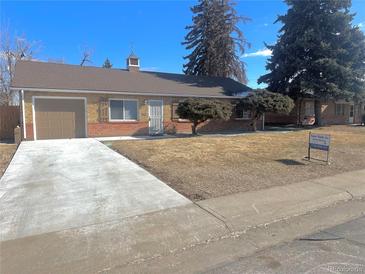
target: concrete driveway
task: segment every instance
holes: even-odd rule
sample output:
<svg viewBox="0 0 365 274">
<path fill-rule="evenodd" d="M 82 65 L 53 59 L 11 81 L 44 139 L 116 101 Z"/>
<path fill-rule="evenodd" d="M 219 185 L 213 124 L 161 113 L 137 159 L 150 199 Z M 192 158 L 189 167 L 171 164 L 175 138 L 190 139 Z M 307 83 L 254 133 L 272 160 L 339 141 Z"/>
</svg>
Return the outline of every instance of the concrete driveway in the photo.
<svg viewBox="0 0 365 274">
<path fill-rule="evenodd" d="M 190 201 L 137 165 L 94 139 L 70 139 L 66 140 L 52 140 L 28 142 L 23 142 L 17 151 L 5 174 L 0 181 L 0 237 L 2 241 L 12 239 L 101 223 L 184 205 L 191 203 Z"/>
</svg>

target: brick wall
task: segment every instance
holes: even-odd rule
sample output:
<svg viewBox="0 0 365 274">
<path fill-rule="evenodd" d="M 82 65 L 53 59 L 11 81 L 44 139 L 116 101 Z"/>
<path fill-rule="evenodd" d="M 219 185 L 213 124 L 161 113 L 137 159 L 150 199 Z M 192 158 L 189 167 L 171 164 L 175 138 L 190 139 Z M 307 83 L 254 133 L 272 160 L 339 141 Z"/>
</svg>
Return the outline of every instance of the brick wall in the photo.
<svg viewBox="0 0 365 274">
<path fill-rule="evenodd" d="M 266 113 L 265 116 L 265 123 L 270 124 L 297 124 L 297 115 L 298 109 L 297 104 L 292 111 L 288 114 L 272 113 Z"/>
<path fill-rule="evenodd" d="M 123 136 L 144 135 L 148 135 L 148 122 L 124 122 L 120 123 L 88 123 L 88 137 L 98 137 L 119 136 Z"/>
<path fill-rule="evenodd" d="M 106 94 L 57 93 L 43 92 L 25 91 L 25 96 L 24 100 L 25 106 L 25 122 L 27 134 L 27 140 L 33 140 L 33 123 L 32 100 L 33 96 L 79 97 L 85 97 L 87 100 L 87 123 L 88 137 L 142 135 L 148 135 L 148 104 L 145 102 L 150 99 L 163 100 L 163 111 L 165 132 L 171 132 L 175 130 L 179 133 L 191 132 L 191 123 L 187 122 L 179 122 L 172 119 L 172 104 L 185 99 L 180 97 L 139 96 Z M 117 99 L 133 99 L 138 101 L 138 121 L 134 122 L 109 122 L 100 120 L 100 103 L 101 99 L 105 101 L 110 98 Z M 197 131 L 204 132 L 215 132 L 252 130 L 251 122 L 246 120 L 231 120 L 229 121 L 209 121 L 199 126 Z M 258 129 L 261 129 L 261 122 L 258 122 Z"/>
<path fill-rule="evenodd" d="M 345 104 L 344 115 L 336 115 L 335 109 L 336 105 L 334 101 L 330 101 L 322 103 L 322 121 L 324 125 L 341 124 L 348 124 L 349 122 L 349 116 L 350 106 L 349 104 Z"/>
<path fill-rule="evenodd" d="M 214 133 L 233 132 L 248 131 L 252 130 L 252 122 L 249 120 L 236 120 L 232 119 L 227 121 L 219 120 L 211 120 L 206 122 L 199 125 L 197 130 L 201 133 Z M 184 133 L 191 133 L 191 127 L 193 125 L 189 122 L 181 122 L 171 121 L 165 123 L 165 128 L 169 129 L 169 128 L 174 127 L 177 132 Z M 257 128 L 260 129 L 263 127 L 261 121 L 257 121 Z"/>
<path fill-rule="evenodd" d="M 26 126 L 26 140 L 32 140 L 34 139 L 33 130 L 33 124 L 31 123 L 27 123 Z"/>
<path fill-rule="evenodd" d="M 335 112 L 336 105 L 335 101 L 331 100 L 322 102 L 321 108 L 322 114 L 322 119 L 323 125 L 342 124 L 349 124 L 350 103 L 344 103 L 345 107 L 344 115 L 336 115 L 336 110 Z M 281 124 L 296 124 L 299 112 L 300 110 L 300 116 L 299 120 L 302 120 L 306 116 L 305 109 L 305 101 L 314 101 L 310 99 L 305 99 L 300 101 L 296 101 L 296 105 L 292 112 L 288 115 L 269 113 L 265 116 L 266 123 Z M 355 110 L 354 123 L 358 123 L 359 119 L 359 111 L 357 111 L 360 105 L 355 105 Z M 298 104 L 301 103 L 301 106 Z"/>
</svg>

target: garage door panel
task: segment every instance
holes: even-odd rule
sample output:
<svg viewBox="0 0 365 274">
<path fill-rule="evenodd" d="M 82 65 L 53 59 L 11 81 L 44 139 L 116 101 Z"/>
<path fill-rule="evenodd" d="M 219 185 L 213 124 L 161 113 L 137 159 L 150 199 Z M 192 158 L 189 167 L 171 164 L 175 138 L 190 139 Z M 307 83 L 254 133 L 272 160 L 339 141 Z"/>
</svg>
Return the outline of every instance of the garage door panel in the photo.
<svg viewBox="0 0 365 274">
<path fill-rule="evenodd" d="M 47 139 L 64 138 L 85 137 L 81 135 L 76 136 L 76 131 L 75 112 L 66 112 L 51 111 L 47 112 L 36 112 L 36 123 L 37 139 Z M 84 130 L 84 124 L 80 125 Z"/>
<path fill-rule="evenodd" d="M 36 123 L 37 131 L 37 135 L 38 139 L 51 139 L 60 138 L 60 136 L 66 136 L 70 138 L 76 137 L 75 130 L 75 113 L 71 112 L 64 113 L 62 112 L 37 112 L 36 115 L 37 120 Z"/>
<path fill-rule="evenodd" d="M 76 137 L 76 123 L 75 119 L 76 119 L 75 113 L 71 112 L 66 112 L 68 113 L 62 113 L 61 126 L 61 135 L 66 136 L 72 136 L 73 138 Z"/>
<path fill-rule="evenodd" d="M 34 104 L 35 110 L 35 118 L 37 139 L 49 139 L 72 138 L 86 137 L 85 130 L 85 107 L 83 99 L 61 99 L 39 98 L 35 98 Z"/>
</svg>

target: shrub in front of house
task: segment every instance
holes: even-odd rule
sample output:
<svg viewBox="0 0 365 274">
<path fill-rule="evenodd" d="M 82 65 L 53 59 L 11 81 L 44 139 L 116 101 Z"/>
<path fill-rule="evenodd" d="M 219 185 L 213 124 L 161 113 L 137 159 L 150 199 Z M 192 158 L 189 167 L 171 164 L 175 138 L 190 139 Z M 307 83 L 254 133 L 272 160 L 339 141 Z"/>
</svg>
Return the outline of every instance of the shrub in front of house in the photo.
<svg viewBox="0 0 365 274">
<path fill-rule="evenodd" d="M 164 127 L 164 132 L 169 135 L 176 135 L 177 131 L 176 126 L 173 124 L 169 124 Z"/>
<path fill-rule="evenodd" d="M 245 110 L 251 111 L 252 115 L 252 122 L 253 130 L 256 131 L 257 125 L 257 121 L 262 118 L 263 114 L 270 112 L 277 113 L 289 113 L 294 107 L 294 101 L 288 96 L 277 93 L 270 92 L 264 89 L 256 89 L 249 95 L 238 102 L 237 107 L 241 107 Z"/>
<path fill-rule="evenodd" d="M 216 119 L 229 120 L 231 116 L 232 112 L 232 106 L 230 103 L 220 100 L 200 98 L 189 98 L 179 103 L 176 111 L 180 118 L 189 120 L 192 124 L 192 134 L 197 136 L 197 126 L 202 123 L 210 119 Z"/>
</svg>

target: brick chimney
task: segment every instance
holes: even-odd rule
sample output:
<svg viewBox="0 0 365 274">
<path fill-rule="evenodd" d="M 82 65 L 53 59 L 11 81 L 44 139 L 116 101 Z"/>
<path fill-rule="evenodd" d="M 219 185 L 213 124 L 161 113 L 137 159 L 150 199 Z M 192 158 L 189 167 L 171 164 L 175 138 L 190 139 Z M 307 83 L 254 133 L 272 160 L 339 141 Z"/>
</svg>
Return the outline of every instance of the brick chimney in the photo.
<svg viewBox="0 0 365 274">
<path fill-rule="evenodd" d="M 138 57 L 133 53 L 131 53 L 128 57 L 126 61 L 127 63 L 127 69 L 130 71 L 134 72 L 138 72 L 140 67 L 140 61 Z"/>
</svg>

